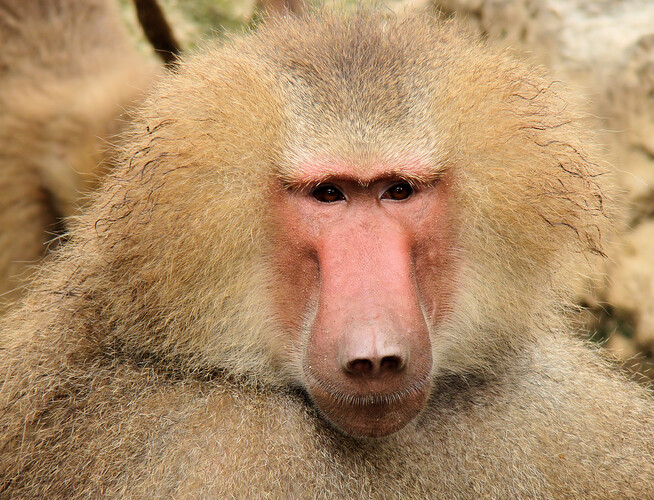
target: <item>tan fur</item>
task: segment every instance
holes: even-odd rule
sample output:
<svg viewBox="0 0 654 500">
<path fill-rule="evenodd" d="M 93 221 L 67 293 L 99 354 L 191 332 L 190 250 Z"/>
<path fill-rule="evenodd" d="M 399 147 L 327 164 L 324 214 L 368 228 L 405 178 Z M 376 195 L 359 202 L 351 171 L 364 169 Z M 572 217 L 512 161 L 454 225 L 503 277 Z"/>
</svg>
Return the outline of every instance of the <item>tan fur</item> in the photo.
<svg viewBox="0 0 654 500">
<path fill-rule="evenodd" d="M 588 252 L 601 252 L 601 237 L 610 221 L 604 171 L 584 150 L 586 137 L 545 78 L 462 38 L 453 28 L 419 16 L 387 20 L 366 12 L 348 15 L 324 14 L 301 21 L 279 19 L 257 33 L 184 61 L 178 73 L 159 85 L 141 112 L 118 167 L 28 298 L 3 324 L 0 467 L 4 495 L 36 498 L 116 496 L 135 498 L 651 498 L 654 475 L 654 405 L 650 393 L 613 372 L 598 354 L 563 331 L 562 310 L 569 295 L 575 268 Z M 305 394 L 301 367 L 303 332 L 282 331 L 273 304 L 293 299 L 274 293 L 289 276 L 273 276 L 270 255 L 273 231 L 267 206 L 271 191 L 306 156 L 319 151 L 331 157 L 399 157 L 407 151 L 423 151 L 433 164 L 451 171 L 460 264 L 455 295 L 445 321 L 432 329 L 434 390 L 427 409 L 398 433 L 382 439 L 352 439 L 327 425 Z"/>
<path fill-rule="evenodd" d="M 153 74 L 152 66 L 136 54 L 114 7 L 109 0 L 59 0 L 43 1 L 1 0 L 0 5 L 0 146 L 0 295 L 1 302 L 19 294 L 18 287 L 26 280 L 29 269 L 46 249 L 46 243 L 56 235 L 61 218 L 75 214 L 84 194 L 97 184 L 99 175 L 105 170 L 106 152 L 124 122 L 126 107 L 134 101 Z"/>
</svg>

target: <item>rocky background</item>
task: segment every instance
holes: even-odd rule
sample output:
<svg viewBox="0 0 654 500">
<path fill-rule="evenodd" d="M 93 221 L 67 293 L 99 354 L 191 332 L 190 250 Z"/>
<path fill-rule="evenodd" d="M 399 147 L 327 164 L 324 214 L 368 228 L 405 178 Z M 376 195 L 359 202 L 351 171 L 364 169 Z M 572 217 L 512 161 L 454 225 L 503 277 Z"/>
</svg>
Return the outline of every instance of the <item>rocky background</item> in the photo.
<svg viewBox="0 0 654 500">
<path fill-rule="evenodd" d="M 580 329 L 596 341 L 601 342 L 635 371 L 654 379 L 654 3 L 650 0 L 397 0 L 383 2 L 391 11 L 408 7 L 422 8 L 445 18 L 456 16 L 470 31 L 494 45 L 509 50 L 515 55 L 545 66 L 553 77 L 571 88 L 599 131 L 607 158 L 616 168 L 621 200 L 624 204 L 625 230 L 610 252 L 611 260 L 604 266 L 602 275 L 594 277 L 579 294 L 580 311 L 578 315 Z M 177 37 L 185 49 L 192 49 L 205 40 L 254 26 L 265 16 L 264 6 L 255 0 L 160 0 Z M 141 37 L 128 0 L 121 0 L 126 19 L 136 37 Z M 340 0 L 339 4 L 353 5 L 358 2 Z M 145 41 L 141 40 L 144 50 L 149 50 Z M 311 0 L 305 4 L 325 3 Z"/>
</svg>

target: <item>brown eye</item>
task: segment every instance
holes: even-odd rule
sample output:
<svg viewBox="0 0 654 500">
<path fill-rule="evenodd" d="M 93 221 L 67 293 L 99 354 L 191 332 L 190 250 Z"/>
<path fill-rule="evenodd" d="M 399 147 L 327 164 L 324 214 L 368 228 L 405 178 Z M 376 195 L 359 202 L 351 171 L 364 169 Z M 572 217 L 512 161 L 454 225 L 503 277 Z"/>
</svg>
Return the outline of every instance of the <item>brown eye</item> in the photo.
<svg viewBox="0 0 654 500">
<path fill-rule="evenodd" d="M 313 197 L 320 202 L 325 203 L 332 203 L 338 201 L 344 200 L 345 198 L 341 191 L 332 185 L 327 184 L 325 185 L 321 185 L 314 189 L 312 193 Z"/>
<path fill-rule="evenodd" d="M 391 187 L 382 195 L 382 199 L 389 199 L 398 201 L 405 200 L 413 194 L 413 188 L 407 183 L 402 183 L 396 184 Z"/>
</svg>

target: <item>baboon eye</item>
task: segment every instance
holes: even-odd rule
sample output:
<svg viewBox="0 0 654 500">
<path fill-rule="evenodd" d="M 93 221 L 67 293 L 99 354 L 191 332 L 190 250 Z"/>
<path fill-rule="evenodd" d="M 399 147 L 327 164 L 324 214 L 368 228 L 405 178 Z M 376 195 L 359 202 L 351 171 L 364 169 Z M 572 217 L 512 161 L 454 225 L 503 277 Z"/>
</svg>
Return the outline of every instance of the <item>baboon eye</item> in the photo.
<svg viewBox="0 0 654 500">
<path fill-rule="evenodd" d="M 382 194 L 382 199 L 387 199 L 399 201 L 404 200 L 410 197 L 413 193 L 413 188 L 409 184 L 405 182 L 401 182 L 394 185 L 390 187 L 387 191 Z"/>
<path fill-rule="evenodd" d="M 312 192 L 312 196 L 320 202 L 325 203 L 331 203 L 339 201 L 345 200 L 345 198 L 341 191 L 334 186 L 330 184 L 326 184 L 317 186 Z"/>
</svg>

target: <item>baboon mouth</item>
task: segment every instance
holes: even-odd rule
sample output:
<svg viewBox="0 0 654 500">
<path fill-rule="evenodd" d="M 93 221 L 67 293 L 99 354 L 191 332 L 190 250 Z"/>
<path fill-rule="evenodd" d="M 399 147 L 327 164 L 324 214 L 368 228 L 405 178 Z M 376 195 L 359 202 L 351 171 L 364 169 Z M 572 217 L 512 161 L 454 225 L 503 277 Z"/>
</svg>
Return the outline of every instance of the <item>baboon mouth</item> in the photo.
<svg viewBox="0 0 654 500">
<path fill-rule="evenodd" d="M 345 390 L 325 387 L 325 382 L 312 380 L 309 384 L 309 393 L 313 401 L 325 418 L 342 431 L 353 437 L 383 437 L 399 431 L 422 412 L 429 398 L 431 385 L 426 377 L 407 388 L 386 393 L 380 392 L 365 394 L 356 394 Z"/>
<path fill-rule="evenodd" d="M 365 394 L 356 394 L 348 391 L 336 390 L 331 391 L 323 387 L 321 388 L 327 396 L 334 404 L 352 407 L 358 407 L 379 406 L 400 404 L 404 401 L 413 397 L 417 394 L 422 393 L 427 385 L 427 379 L 420 381 L 409 387 L 398 391 L 390 392 L 373 392 Z"/>
</svg>

